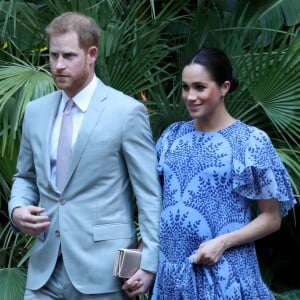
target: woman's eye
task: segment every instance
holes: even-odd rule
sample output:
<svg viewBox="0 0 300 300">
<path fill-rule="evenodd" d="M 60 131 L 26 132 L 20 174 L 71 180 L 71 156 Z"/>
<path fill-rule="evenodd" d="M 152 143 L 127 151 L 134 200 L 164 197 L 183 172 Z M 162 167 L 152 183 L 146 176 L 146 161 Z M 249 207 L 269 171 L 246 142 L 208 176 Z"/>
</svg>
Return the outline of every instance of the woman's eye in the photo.
<svg viewBox="0 0 300 300">
<path fill-rule="evenodd" d="M 189 89 L 187 85 L 182 85 L 182 90 L 187 91 L 189 90 L 187 89 Z"/>
<path fill-rule="evenodd" d="M 197 91 L 203 91 L 204 90 L 204 86 L 200 85 L 198 85 L 195 87 Z"/>
</svg>

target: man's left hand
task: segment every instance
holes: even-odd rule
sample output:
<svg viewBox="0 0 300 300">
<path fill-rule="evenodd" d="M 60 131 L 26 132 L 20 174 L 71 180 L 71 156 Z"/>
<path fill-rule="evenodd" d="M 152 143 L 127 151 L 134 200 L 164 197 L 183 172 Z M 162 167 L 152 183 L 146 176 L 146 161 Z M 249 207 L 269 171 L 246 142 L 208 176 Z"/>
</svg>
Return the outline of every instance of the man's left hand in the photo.
<svg viewBox="0 0 300 300">
<path fill-rule="evenodd" d="M 140 269 L 122 285 L 122 289 L 126 292 L 129 297 L 133 297 L 142 294 L 146 293 L 151 285 L 154 279 L 155 274 L 151 272 Z"/>
</svg>

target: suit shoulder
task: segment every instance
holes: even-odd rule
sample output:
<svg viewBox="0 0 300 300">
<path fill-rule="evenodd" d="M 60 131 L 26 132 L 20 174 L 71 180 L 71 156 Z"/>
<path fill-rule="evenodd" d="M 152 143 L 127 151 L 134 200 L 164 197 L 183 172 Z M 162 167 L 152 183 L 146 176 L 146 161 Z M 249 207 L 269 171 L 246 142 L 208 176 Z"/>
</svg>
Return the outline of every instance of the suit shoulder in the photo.
<svg viewBox="0 0 300 300">
<path fill-rule="evenodd" d="M 127 107 L 143 106 L 143 104 L 139 101 L 131 96 L 128 95 L 123 92 L 112 87 L 108 87 L 108 96 L 109 100 L 114 102 L 115 103 L 117 102 L 126 106 Z"/>
</svg>

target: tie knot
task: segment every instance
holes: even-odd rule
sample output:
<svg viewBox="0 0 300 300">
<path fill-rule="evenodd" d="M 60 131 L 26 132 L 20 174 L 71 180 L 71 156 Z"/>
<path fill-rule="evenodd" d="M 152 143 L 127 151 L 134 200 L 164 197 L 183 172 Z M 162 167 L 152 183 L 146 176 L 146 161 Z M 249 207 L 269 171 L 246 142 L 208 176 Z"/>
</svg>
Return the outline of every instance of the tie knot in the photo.
<svg viewBox="0 0 300 300">
<path fill-rule="evenodd" d="M 71 111 L 74 104 L 74 101 L 71 99 L 69 99 L 66 104 L 64 110 L 64 114 L 69 114 Z"/>
</svg>

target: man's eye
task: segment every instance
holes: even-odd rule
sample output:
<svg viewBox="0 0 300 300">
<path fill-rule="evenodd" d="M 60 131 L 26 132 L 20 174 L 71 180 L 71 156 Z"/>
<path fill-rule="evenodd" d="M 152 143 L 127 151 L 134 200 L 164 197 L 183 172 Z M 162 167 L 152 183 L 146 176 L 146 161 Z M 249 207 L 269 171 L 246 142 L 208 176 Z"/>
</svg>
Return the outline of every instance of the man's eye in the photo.
<svg viewBox="0 0 300 300">
<path fill-rule="evenodd" d="M 69 59 L 75 56 L 73 53 L 67 53 L 63 56 L 68 59 Z"/>
</svg>

